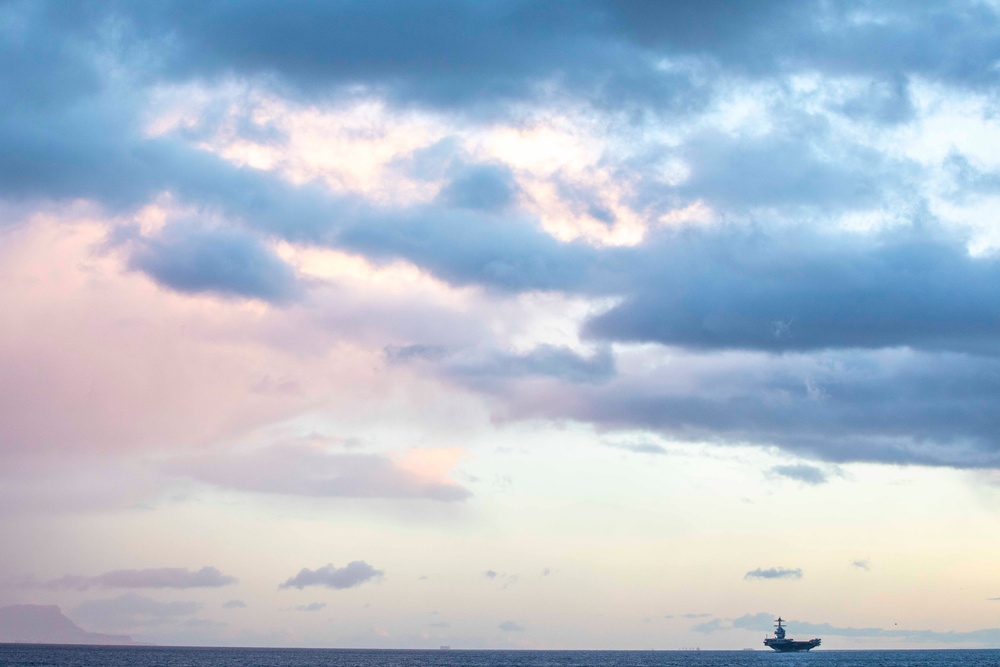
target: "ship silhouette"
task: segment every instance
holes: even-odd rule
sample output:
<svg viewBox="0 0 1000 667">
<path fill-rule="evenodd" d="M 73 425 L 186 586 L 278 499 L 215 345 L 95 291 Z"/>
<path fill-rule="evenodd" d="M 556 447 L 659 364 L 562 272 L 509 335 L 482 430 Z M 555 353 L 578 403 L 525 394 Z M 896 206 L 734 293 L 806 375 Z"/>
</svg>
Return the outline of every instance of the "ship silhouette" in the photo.
<svg viewBox="0 0 1000 667">
<path fill-rule="evenodd" d="M 776 627 L 773 637 L 765 638 L 763 642 L 765 646 L 769 647 L 780 652 L 790 652 L 807 651 L 820 645 L 822 639 L 816 638 L 804 641 L 797 641 L 790 638 L 786 638 L 786 630 L 782 625 L 783 621 L 780 617 L 775 621 Z"/>
</svg>

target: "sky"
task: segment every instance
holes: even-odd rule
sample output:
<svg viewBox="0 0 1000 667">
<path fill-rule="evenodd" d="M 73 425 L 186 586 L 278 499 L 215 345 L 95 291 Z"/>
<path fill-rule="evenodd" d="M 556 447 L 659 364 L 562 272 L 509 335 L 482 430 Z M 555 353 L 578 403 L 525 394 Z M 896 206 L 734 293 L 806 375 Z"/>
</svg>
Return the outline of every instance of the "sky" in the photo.
<svg viewBox="0 0 1000 667">
<path fill-rule="evenodd" d="M 341 647 L 604 649 L 756 648 L 780 613 L 794 638 L 823 637 L 824 648 L 1000 647 L 1000 635 L 1000 129 L 1000 2 L 634 1 L 97 2 L 9 0 L 0 4 L 0 541 L 0 605 L 53 604 L 82 628 L 160 644 Z"/>
</svg>

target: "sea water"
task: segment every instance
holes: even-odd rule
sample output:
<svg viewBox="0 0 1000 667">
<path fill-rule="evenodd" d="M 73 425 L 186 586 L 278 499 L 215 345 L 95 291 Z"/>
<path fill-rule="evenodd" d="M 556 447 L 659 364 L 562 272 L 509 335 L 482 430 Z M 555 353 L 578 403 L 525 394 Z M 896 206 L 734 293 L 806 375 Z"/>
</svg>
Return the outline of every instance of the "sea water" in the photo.
<svg viewBox="0 0 1000 667">
<path fill-rule="evenodd" d="M 1000 650 L 880 651 L 841 651 L 817 649 L 808 653 L 774 653 L 766 650 L 754 651 L 487 651 L 447 650 L 427 651 L 324 649 L 188 648 L 149 646 L 55 646 L 36 644 L 0 644 L 0 666 L 5 667 L 438 667 L 678 667 L 682 665 L 696 667 L 756 666 L 761 665 L 784 667 L 807 665 L 815 667 L 948 667 L 955 665 L 974 667 L 1000 667 Z"/>
<path fill-rule="evenodd" d="M 109 647 L 0 644 L 0 666 L 5 667 L 437 667 L 681 667 L 771 666 L 788 667 L 806 665 L 820 667 L 944 667 L 952 666 L 1000 667 L 1000 650 L 841 651 L 818 649 L 807 653 L 783 654 L 766 651 L 561 651 L 431 650 L 272 649 L 147 647 Z"/>
</svg>

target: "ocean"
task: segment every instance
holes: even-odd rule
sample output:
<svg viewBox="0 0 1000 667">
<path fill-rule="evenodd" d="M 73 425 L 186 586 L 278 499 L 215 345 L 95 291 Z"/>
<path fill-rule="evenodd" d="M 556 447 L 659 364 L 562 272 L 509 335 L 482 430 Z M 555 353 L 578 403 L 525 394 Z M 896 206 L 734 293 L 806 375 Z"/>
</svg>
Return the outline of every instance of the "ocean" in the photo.
<svg viewBox="0 0 1000 667">
<path fill-rule="evenodd" d="M 1000 650 L 839 651 L 818 649 L 807 653 L 783 654 L 763 651 L 559 651 L 435 650 L 277 649 L 146 647 L 113 647 L 0 644 L 0 667 L 548 667 L 664 667 L 791 666 L 806 665 L 818 667 L 1000 667 Z"/>
</svg>

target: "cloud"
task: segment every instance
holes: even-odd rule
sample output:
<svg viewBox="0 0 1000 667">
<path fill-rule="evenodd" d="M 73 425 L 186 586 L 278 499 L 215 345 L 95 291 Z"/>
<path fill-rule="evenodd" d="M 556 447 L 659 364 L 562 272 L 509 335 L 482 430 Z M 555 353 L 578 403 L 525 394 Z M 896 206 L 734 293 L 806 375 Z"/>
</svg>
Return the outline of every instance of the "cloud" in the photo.
<svg viewBox="0 0 1000 667">
<path fill-rule="evenodd" d="M 326 603 L 313 602 L 308 604 L 295 606 L 295 610 L 305 612 L 311 612 L 318 611 L 323 609 L 327 606 Z"/>
<path fill-rule="evenodd" d="M 890 629 L 873 627 L 867 628 L 841 627 L 823 623 L 814 623 L 795 621 L 797 632 L 807 633 L 814 636 L 831 635 L 849 637 L 886 637 L 900 639 L 907 641 L 919 642 L 964 643 L 975 642 L 990 645 L 1000 639 L 1000 628 L 991 628 L 969 631 L 947 631 L 902 629 L 894 627 Z"/>
<path fill-rule="evenodd" d="M 485 211 L 502 211 L 512 204 L 517 192 L 517 185 L 511 170 L 504 165 L 469 165 L 456 175 L 439 193 L 439 199 L 448 206 Z"/>
<path fill-rule="evenodd" d="M 276 303 L 285 303 L 294 298 L 299 291 L 294 271 L 258 238 L 242 230 L 198 225 L 192 222 L 171 222 L 151 237 L 137 237 L 131 244 L 130 267 L 145 273 L 164 286 L 181 292 L 194 293 L 210 292 L 229 297 L 256 298 Z"/>
<path fill-rule="evenodd" d="M 523 632 L 526 628 L 517 623 L 513 621 L 505 621 L 498 625 L 499 629 L 505 632 Z"/>
<path fill-rule="evenodd" d="M 871 567 L 870 560 L 868 559 L 858 559 L 851 562 L 852 567 L 866 571 L 870 571 Z"/>
<path fill-rule="evenodd" d="M 900 347 L 996 354 L 994 323 L 1000 314 L 1000 299 L 989 286 L 1000 277 L 1000 258 L 971 256 L 963 243 L 918 230 L 872 235 L 827 235 L 786 230 L 780 236 L 765 231 L 724 228 L 710 231 L 688 231 L 664 237 L 638 252 L 637 263 L 649 262 L 649 266 L 633 270 L 634 290 L 623 302 L 589 321 L 584 329 L 594 340 L 652 342 L 698 349 L 741 349 L 773 352 L 836 349 L 872 349 Z"/>
<path fill-rule="evenodd" d="M 999 181 L 976 129 L 992 123 L 1000 17 L 991 3 L 772 2 L 768 3 L 466 2 L 310 3 L 72 3 L 41 0 L 0 5 L 0 202 L 7 325 L 0 334 L 0 511 L 85 507 L 73 499 L 97 489 L 103 507 L 151 502 L 182 476 L 238 492 L 459 503 L 471 492 L 440 467 L 412 465 L 393 456 L 285 445 L 222 451 L 263 426 L 349 418 L 361 402 L 389 423 L 405 410 L 429 421 L 461 390 L 494 420 L 576 421 L 626 451 L 662 455 L 661 441 L 775 447 L 806 463 L 774 466 L 772 474 L 812 485 L 826 482 L 837 463 L 863 462 L 974 468 L 1000 468 L 999 262 L 988 221 Z M 55 589 L 175 589 L 231 584 L 233 577 L 203 570 L 124 570 L 39 583 Z M 298 153 L 351 153 L 336 132 L 295 132 L 309 118 L 334 119 L 363 109 L 362 149 L 344 174 L 321 160 L 305 169 Z M 530 304 L 541 296 L 574 304 L 556 316 Z M 962 129 L 949 145 L 927 135 L 943 122 Z M 382 125 L 420 129 L 380 136 Z"/>
<path fill-rule="evenodd" d="M 504 216 L 472 210 L 454 210 L 439 206 L 421 206 L 398 211 L 359 210 L 336 231 L 336 245 L 349 251 L 361 253 L 377 261 L 404 259 L 421 267 L 441 279 L 458 286 L 478 285 L 503 292 L 578 290 L 589 285 L 601 285 L 600 277 L 608 273 L 596 250 L 583 242 L 562 243 L 538 228 L 537 221 L 522 215 L 508 214 Z"/>
<path fill-rule="evenodd" d="M 802 482 L 811 485 L 820 485 L 829 482 L 827 474 L 820 468 L 805 464 L 794 464 L 790 465 L 783 465 L 773 466 L 770 470 L 771 474 Z"/>
<path fill-rule="evenodd" d="M 485 389 L 511 379 L 526 377 L 551 377 L 571 383 L 600 383 L 614 376 L 616 372 L 613 355 L 610 348 L 602 347 L 589 355 L 582 355 L 567 348 L 545 344 L 541 344 L 524 353 L 514 354 L 494 350 L 482 355 L 471 354 L 453 355 L 444 362 L 447 374 L 465 384 Z"/>
<path fill-rule="evenodd" d="M 106 629 L 125 629 L 173 623 L 197 612 L 202 608 L 202 604 L 194 601 L 180 601 L 162 602 L 130 593 L 115 598 L 86 601 L 67 614 L 75 621 L 86 627 Z"/>
<path fill-rule="evenodd" d="M 759 568 L 749 571 L 745 574 L 744 579 L 750 580 L 753 579 L 800 579 L 802 576 L 802 570 L 797 568 L 771 567 L 773 568 Z"/>
<path fill-rule="evenodd" d="M 373 85 L 394 101 L 447 108 L 469 108 L 482 114 L 497 115 L 485 102 L 528 100 L 538 94 L 538 86 L 563 71 L 566 84 L 593 88 L 620 58 L 621 45 L 617 49 L 593 29 L 602 23 L 603 6 L 585 6 L 572 10 L 557 6 L 542 7 L 523 5 L 471 7 L 456 3 L 427 6 L 395 3 L 378 11 L 363 5 L 321 7 L 300 3 L 292 13 L 278 13 L 268 9 L 218 6 L 212 12 L 123 7 L 119 12 L 138 40 L 162 44 L 166 35 L 175 35 L 172 48 L 161 51 L 164 66 L 174 76 L 215 78 L 228 73 L 256 79 L 269 74 L 306 99 L 358 84 Z M 239 37 L 219 38 L 223 27 L 238 24 L 244 27 Z M 640 81 L 658 89 L 663 84 L 653 76 L 653 67 L 647 67 Z M 296 39 L 275 38 L 274 26 L 281 26 L 279 34 L 296 35 Z M 638 85 L 630 83 L 623 91 L 639 91 Z M 489 59 L 484 54 L 493 51 L 497 56 Z M 462 62 L 461 69 L 448 64 Z"/>
<path fill-rule="evenodd" d="M 128 26 L 126 44 L 159 44 L 161 77 L 216 79 L 224 75 L 259 79 L 268 74 L 292 94 L 311 100 L 359 84 L 382 91 L 393 102 L 498 114 L 497 107 L 516 108 L 513 102 L 544 98 L 546 83 L 570 94 L 592 94 L 597 105 L 692 107 L 700 96 L 686 76 L 654 66 L 661 61 L 717 66 L 746 78 L 764 78 L 803 71 L 889 80 L 910 74 L 973 88 L 997 81 L 985 58 L 962 57 L 967 53 L 992 53 L 998 18 L 986 7 L 950 2 L 905 12 L 891 5 L 869 10 L 878 20 L 858 21 L 859 3 L 772 3 L 735 10 L 708 5 L 633 6 L 627 3 L 598 1 L 570 7 L 524 4 L 469 6 L 454 2 L 412 5 L 395 2 L 379 11 L 366 5 L 320 6 L 297 2 L 289 13 L 262 6 L 214 5 L 202 8 L 116 6 L 117 19 Z M 226 35 L 225 26 L 241 25 L 239 34 Z M 77 22 L 87 29 L 100 16 Z"/>
<path fill-rule="evenodd" d="M 486 580 L 501 582 L 500 590 L 504 590 L 509 588 L 517 583 L 520 578 L 516 575 L 510 575 L 506 573 L 499 573 L 491 569 L 484 572 L 483 576 Z M 543 572 L 543 576 L 547 576 L 547 574 Z"/>
<path fill-rule="evenodd" d="M 222 604 L 222 607 L 228 609 L 247 608 L 247 604 L 241 600 L 237 599 L 233 599 L 226 602 Z"/>
<path fill-rule="evenodd" d="M 773 628 L 775 616 L 766 612 L 761 612 L 756 614 L 746 614 L 732 621 L 733 627 L 750 630 L 759 631 L 769 631 Z"/>
<path fill-rule="evenodd" d="M 872 637 L 890 638 L 915 642 L 968 643 L 975 642 L 989 645 L 1000 636 L 1000 628 L 991 628 L 964 632 L 902 629 L 895 627 L 888 629 L 875 627 L 861 628 L 833 626 L 827 623 L 813 623 L 791 619 L 787 624 L 799 635 L 811 636 Z M 760 632 L 770 632 L 773 628 L 775 615 L 764 612 L 753 614 L 746 614 L 736 619 L 715 619 L 710 623 L 703 624 L 700 631 L 708 633 L 738 629 Z"/>
<path fill-rule="evenodd" d="M 496 392 L 505 402 L 507 419 L 574 419 L 608 430 L 643 431 L 676 441 L 771 445 L 800 457 L 835 463 L 861 462 L 980 468 L 1000 466 L 1000 457 L 993 440 L 994 429 L 1000 427 L 987 406 L 1000 395 L 1000 361 L 964 354 L 926 353 L 899 349 L 876 352 L 831 352 L 774 356 L 765 353 L 687 354 L 664 352 L 667 366 L 637 374 L 623 373 L 600 385 L 551 388 L 514 384 Z M 620 367 L 642 362 L 645 353 L 621 352 L 634 358 L 617 359 Z"/>
<path fill-rule="evenodd" d="M 471 493 L 448 478 L 445 471 L 432 470 L 425 466 L 407 466 L 405 461 L 397 461 L 378 454 L 360 454 L 330 453 L 320 447 L 291 443 L 242 452 L 231 452 L 173 462 L 168 468 L 173 472 L 225 488 L 261 493 L 275 493 L 300 496 L 382 498 L 420 498 L 444 502 L 455 502 L 467 499 Z"/>
<path fill-rule="evenodd" d="M 705 634 L 709 634 L 718 631 L 724 627 L 724 622 L 719 619 L 712 619 L 712 620 L 700 623 L 692 627 L 693 631 Z"/>
<path fill-rule="evenodd" d="M 828 130 L 814 120 L 800 124 L 794 120 L 784 123 L 783 131 L 759 137 L 734 140 L 726 135 L 697 137 L 686 145 L 686 161 L 692 172 L 679 191 L 691 198 L 705 197 L 725 207 L 763 207 L 772 205 L 864 208 L 885 195 L 872 185 L 878 182 L 884 187 L 897 177 L 902 166 L 882 164 L 886 160 L 874 151 L 857 148 L 840 151 L 832 157 L 819 155 L 815 147 L 830 145 L 818 137 Z"/>
<path fill-rule="evenodd" d="M 959 138 L 954 149 L 894 150 L 896 125 L 915 135 L 944 117 L 935 98 L 952 98 L 970 123 L 989 117 L 976 100 L 995 90 L 998 13 L 989 4 L 949 2 L 913 8 L 855 2 L 771 3 L 741 8 L 666 2 L 663 6 L 594 1 L 576 6 L 447 2 L 275 7 L 219 2 L 184 8 L 122 4 L 8 3 L 1 10 L 0 52 L 8 66 L 0 86 L 0 190 L 4 230 L 55 224 L 68 235 L 90 225 L 110 238 L 58 266 L 126 263 L 94 271 L 84 287 L 22 288 L 43 315 L 2 343 L 5 386 L 1 439 L 27 461 L 33 452 L 159 450 L 237 436 L 251 426 L 299 416 L 339 392 L 314 378 L 339 352 L 293 364 L 345 337 L 413 365 L 403 370 L 481 392 L 497 419 L 577 420 L 601 430 L 646 431 L 672 440 L 771 446 L 817 461 L 997 467 L 998 338 L 1000 260 L 992 252 L 968 252 L 981 240 L 981 214 L 954 214 L 953 204 L 997 193 L 996 175 Z M 441 475 L 421 478 L 385 459 L 265 450 L 207 457 L 189 465 L 191 476 L 228 488 L 304 495 L 462 500 L 469 492 Z M 419 116 L 427 132 L 365 152 L 378 178 L 399 178 L 406 187 L 381 189 L 339 180 L 321 165 L 300 171 L 293 127 L 304 115 L 337 116 L 354 105 L 378 107 L 387 126 Z M 401 264 L 445 295 L 433 311 L 345 284 L 310 279 L 293 258 L 325 251 L 374 271 Z M 520 305 L 542 292 L 585 304 L 552 340 L 523 342 L 550 328 Z M 302 396 L 262 401 L 246 388 L 269 386 L 250 376 L 263 357 L 284 367 Z M 142 273 L 184 303 L 137 289 L 119 304 L 122 286 L 147 285 Z M 287 482 L 267 469 L 283 453 L 295 463 Z M 171 209 L 162 224 L 137 223 L 146 207 Z M 44 329 L 86 333 L 45 347 Z M 517 312 L 503 328 L 485 323 L 504 307 Z M 255 122 L 254 104 L 276 110 L 267 122 Z M 24 286 L 39 277 L 22 272 L 4 283 Z M 85 221 L 64 213 L 72 206 L 89 206 Z M 774 469 L 808 483 L 815 473 Z M 28 259 L 54 263 L 43 246 Z M 57 425 L 29 416 L 60 413 Z"/>
<path fill-rule="evenodd" d="M 40 581 L 32 577 L 23 577 L 15 581 L 18 585 L 24 587 L 55 589 L 87 590 L 91 588 L 113 588 L 140 589 L 144 588 L 165 589 L 212 588 L 235 584 L 238 580 L 232 576 L 221 573 L 217 568 L 206 566 L 196 571 L 180 568 L 125 569 L 112 571 L 92 577 L 77 575 L 67 575 L 50 581 Z"/>
<path fill-rule="evenodd" d="M 302 589 L 308 586 L 321 586 L 336 589 L 347 589 L 357 587 L 364 583 L 381 579 L 385 572 L 375 568 L 363 561 L 353 561 L 341 568 L 336 568 L 331 563 L 315 570 L 304 568 L 296 575 L 279 585 L 279 589 L 294 588 Z"/>
<path fill-rule="evenodd" d="M 606 441 L 605 444 L 614 448 L 640 454 L 663 455 L 667 454 L 668 450 L 661 445 L 652 442 L 630 441 L 624 441 L 618 442 Z"/>
</svg>

